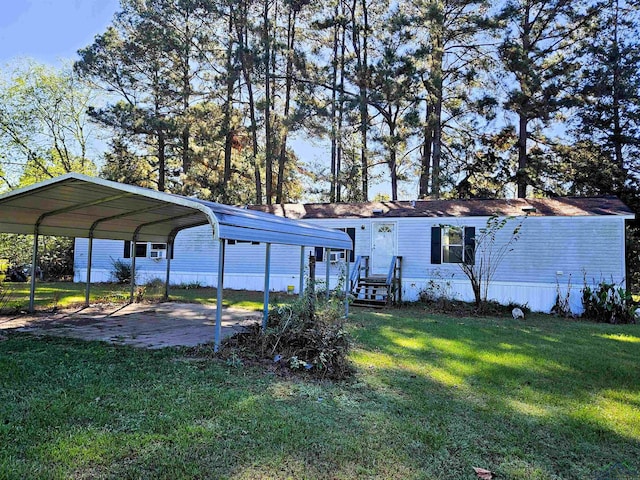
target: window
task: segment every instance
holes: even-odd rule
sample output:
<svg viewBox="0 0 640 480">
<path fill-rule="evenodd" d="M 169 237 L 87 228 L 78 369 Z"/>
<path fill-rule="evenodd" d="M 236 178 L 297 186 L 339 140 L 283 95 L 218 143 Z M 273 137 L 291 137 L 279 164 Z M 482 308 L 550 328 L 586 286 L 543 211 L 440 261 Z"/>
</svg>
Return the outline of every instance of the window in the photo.
<svg viewBox="0 0 640 480">
<path fill-rule="evenodd" d="M 459 227 L 446 226 L 441 229 L 442 235 L 442 263 L 462 263 L 463 259 L 463 251 L 464 247 L 463 238 L 463 228 Z"/>
<path fill-rule="evenodd" d="M 148 256 L 150 258 L 156 259 L 167 258 L 167 243 L 158 243 L 136 242 L 135 254 L 136 258 L 145 258 Z M 124 247 L 123 258 L 131 258 L 131 241 L 124 241 Z M 173 260 L 173 251 L 171 257 Z"/>
<path fill-rule="evenodd" d="M 356 229 L 351 227 L 346 228 L 337 228 L 341 231 L 346 232 L 351 239 L 352 247 L 350 252 L 350 256 L 349 260 L 351 263 L 355 261 L 355 239 Z M 344 250 L 332 250 L 330 262 L 336 262 L 340 259 L 344 259 Z M 325 249 L 322 247 L 315 247 L 314 255 L 317 262 L 322 262 L 324 258 L 325 254 Z"/>
<path fill-rule="evenodd" d="M 443 226 L 433 226 L 431 234 L 431 264 L 452 263 L 458 263 L 475 264 L 474 254 L 475 250 L 475 227 Z"/>
<path fill-rule="evenodd" d="M 137 242 L 135 250 L 135 258 L 143 258 L 147 256 L 147 250 L 148 244 L 145 242 Z M 131 241 L 124 241 L 124 251 L 123 258 L 131 258 Z"/>
</svg>

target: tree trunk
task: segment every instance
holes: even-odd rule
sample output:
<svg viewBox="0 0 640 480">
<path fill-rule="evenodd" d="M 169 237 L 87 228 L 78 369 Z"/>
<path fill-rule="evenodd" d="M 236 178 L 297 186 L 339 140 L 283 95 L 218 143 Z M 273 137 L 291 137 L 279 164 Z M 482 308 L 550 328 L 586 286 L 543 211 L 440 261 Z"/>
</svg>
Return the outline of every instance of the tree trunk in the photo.
<svg viewBox="0 0 640 480">
<path fill-rule="evenodd" d="M 273 186 L 273 172 L 271 118 L 271 76 L 270 67 L 271 53 L 270 49 L 271 39 L 271 34 L 269 26 L 269 0 L 264 0 L 263 18 L 264 54 L 264 61 L 265 71 L 264 75 L 265 95 L 264 118 L 265 127 L 265 176 L 266 202 L 268 205 L 272 204 L 273 196 L 272 188 Z"/>
<path fill-rule="evenodd" d="M 337 95 L 338 85 L 337 81 L 338 75 L 338 50 L 339 24 L 338 20 L 339 16 L 339 1 L 336 1 L 334 12 L 334 25 L 333 40 L 332 63 L 332 89 L 331 112 L 331 128 L 330 179 L 330 190 L 329 201 L 333 204 L 336 200 L 337 174 L 337 138 L 338 134 L 337 119 Z"/>
<path fill-rule="evenodd" d="M 391 144 L 389 150 L 389 165 L 391 185 L 391 200 L 396 201 L 398 197 L 397 161 L 397 145 L 394 139 L 390 141 Z M 386 116 L 388 120 L 389 135 L 390 139 L 395 138 L 396 122 L 396 117 L 391 110 L 390 106 Z"/>
<path fill-rule="evenodd" d="M 236 31 L 240 54 L 240 60 L 242 73 L 247 91 L 249 106 L 250 129 L 252 144 L 252 156 L 254 171 L 255 193 L 256 191 L 255 201 L 257 205 L 262 205 L 262 188 L 261 173 L 259 159 L 258 132 L 256 108 L 252 81 L 248 66 L 246 49 L 247 41 L 245 37 L 248 35 L 247 22 L 247 2 L 243 1 L 240 5 L 241 11 L 241 15 L 237 16 L 242 20 L 236 20 Z"/>
<path fill-rule="evenodd" d="M 621 107 L 620 103 L 621 98 L 620 69 L 620 61 L 621 63 L 618 34 L 619 16 L 619 1 L 616 0 L 614 9 L 614 28 L 613 35 L 614 63 L 612 84 L 613 108 L 613 134 L 612 138 L 614 146 L 614 155 L 616 164 L 622 173 L 625 170 L 623 152 L 623 128 L 621 124 L 621 117 L 620 113 Z"/>
<path fill-rule="evenodd" d="M 362 201 L 368 201 L 368 156 L 367 149 L 368 117 L 368 81 L 369 77 L 368 68 L 368 33 L 369 29 L 368 18 L 368 11 L 367 0 L 362 0 L 363 19 L 364 23 L 363 28 L 363 39 L 362 50 L 363 54 L 362 61 L 362 77 L 360 91 L 360 110 L 361 132 L 362 137 L 361 142 L 362 185 Z"/>
<path fill-rule="evenodd" d="M 527 129 L 528 123 L 528 119 L 524 112 L 519 112 L 519 119 L 518 144 L 518 171 L 516 176 L 517 184 L 517 198 L 526 198 L 527 184 L 528 184 L 526 172 L 527 164 L 527 142 L 528 134 Z"/>
<path fill-rule="evenodd" d="M 518 114 L 519 118 L 518 135 L 518 170 L 516 174 L 517 194 L 517 198 L 526 198 L 528 181 L 526 172 L 528 161 L 527 155 L 528 125 L 529 118 L 528 113 L 531 99 L 526 96 L 519 108 Z M 528 70 L 530 67 L 528 63 L 531 50 L 530 36 L 532 25 L 529 19 L 531 7 L 528 2 L 524 9 L 521 27 L 522 31 L 521 35 L 522 51 L 527 63 L 523 68 L 523 75 L 529 74 Z M 524 82 L 524 75 L 520 83 L 522 95 L 529 90 L 529 86 Z"/>
<path fill-rule="evenodd" d="M 165 186 L 166 158 L 165 153 L 166 147 L 165 134 L 163 130 L 158 130 L 157 133 L 158 147 L 157 145 L 158 168 L 158 191 L 164 192 L 166 187 Z"/>
<path fill-rule="evenodd" d="M 342 25 L 340 53 L 340 77 L 338 111 L 337 128 L 337 144 L 336 167 L 336 202 L 341 202 L 341 184 L 342 156 L 343 152 L 342 137 L 342 132 L 344 112 L 344 94 L 345 60 L 346 40 L 345 27 Z M 341 0 L 342 12 L 344 15 L 344 7 Z"/>
<path fill-rule="evenodd" d="M 397 147 L 393 146 L 390 151 L 390 157 L 389 166 L 390 170 L 391 190 L 391 200 L 397 201 L 398 197 L 398 190 L 397 167 L 397 155 L 396 148 Z"/>
<path fill-rule="evenodd" d="M 190 58 L 190 37 L 188 23 L 189 21 L 187 16 L 185 23 L 186 32 L 185 33 L 185 49 L 182 68 L 183 68 L 182 77 L 182 90 L 182 104 L 183 116 L 185 119 L 186 123 L 181 133 L 182 149 L 182 169 L 184 174 L 187 175 L 191 166 L 190 147 L 190 128 L 187 115 L 190 105 L 191 94 L 190 71 L 190 66 L 189 62 Z"/>
<path fill-rule="evenodd" d="M 434 49 L 432 71 L 432 96 L 433 106 L 431 126 L 433 136 L 432 159 L 432 171 L 431 194 L 432 198 L 436 199 L 440 198 L 441 153 L 442 129 L 443 80 L 443 59 L 444 55 L 443 36 L 443 26 L 440 25 L 434 39 L 433 44 Z"/>
<path fill-rule="evenodd" d="M 293 61 L 295 41 L 296 13 L 290 5 L 288 24 L 287 53 L 285 95 L 285 103 L 283 115 L 284 119 L 280 145 L 280 151 L 278 165 L 278 174 L 276 194 L 276 203 L 280 204 L 284 202 L 283 193 L 283 186 L 285 181 L 287 150 L 287 145 L 288 127 L 287 122 L 290 112 L 290 105 L 293 74 Z"/>
<path fill-rule="evenodd" d="M 433 138 L 433 132 L 431 125 L 432 108 L 429 101 L 427 99 L 425 110 L 425 122 L 423 130 L 423 143 L 421 159 L 421 171 L 419 183 L 419 198 L 427 198 L 429 194 L 429 185 Z"/>
<path fill-rule="evenodd" d="M 233 25 L 233 13 L 231 7 L 229 11 L 228 36 L 228 42 L 226 64 L 226 96 L 224 108 L 224 128 L 225 134 L 224 165 L 221 189 L 223 202 L 227 203 L 229 200 L 228 190 L 231 177 L 232 138 L 233 134 L 231 126 L 231 116 L 233 100 L 233 90 L 235 79 L 235 72 L 232 72 L 233 66 L 232 56 L 233 54 L 233 43 L 232 39 Z"/>
</svg>

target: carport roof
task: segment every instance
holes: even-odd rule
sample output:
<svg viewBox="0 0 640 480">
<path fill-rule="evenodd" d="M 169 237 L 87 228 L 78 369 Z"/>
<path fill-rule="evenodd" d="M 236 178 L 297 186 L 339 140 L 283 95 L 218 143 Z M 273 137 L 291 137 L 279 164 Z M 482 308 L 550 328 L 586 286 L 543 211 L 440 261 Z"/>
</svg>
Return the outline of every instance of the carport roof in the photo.
<svg viewBox="0 0 640 480">
<path fill-rule="evenodd" d="M 351 240 L 346 233 L 337 230 L 318 227 L 300 221 L 288 219 L 265 213 L 161 192 L 75 173 L 71 173 L 0 195 L 0 232 L 10 233 L 33 234 L 37 225 L 39 234 L 74 237 L 89 237 L 92 230 L 94 238 L 131 240 L 136 231 L 138 240 L 164 242 L 181 230 L 201 225 L 212 224 L 215 238 L 220 239 L 306 246 L 316 246 L 337 249 L 352 249 Z"/>
</svg>

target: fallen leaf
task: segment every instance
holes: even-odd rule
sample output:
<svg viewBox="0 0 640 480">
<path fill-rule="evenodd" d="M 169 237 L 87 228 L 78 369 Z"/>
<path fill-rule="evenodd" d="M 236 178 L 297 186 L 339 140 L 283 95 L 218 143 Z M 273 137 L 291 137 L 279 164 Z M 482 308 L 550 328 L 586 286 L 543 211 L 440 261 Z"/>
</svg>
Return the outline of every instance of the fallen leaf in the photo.
<svg viewBox="0 0 640 480">
<path fill-rule="evenodd" d="M 481 468 L 477 467 L 473 467 L 473 468 L 477 475 L 479 479 L 486 480 L 491 480 L 493 479 L 493 475 L 491 471 Z"/>
</svg>

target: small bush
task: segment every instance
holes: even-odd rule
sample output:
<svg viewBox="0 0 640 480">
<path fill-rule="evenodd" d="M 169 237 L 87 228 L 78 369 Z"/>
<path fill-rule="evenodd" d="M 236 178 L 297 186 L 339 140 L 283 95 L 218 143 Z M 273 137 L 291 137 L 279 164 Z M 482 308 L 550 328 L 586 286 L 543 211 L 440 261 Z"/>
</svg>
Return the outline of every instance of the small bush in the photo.
<svg viewBox="0 0 640 480">
<path fill-rule="evenodd" d="M 117 260 L 111 259 L 111 263 L 112 267 L 111 274 L 112 277 L 116 283 L 131 283 L 132 271 L 131 264 L 118 259 Z"/>
<path fill-rule="evenodd" d="M 200 282 L 196 281 L 191 281 L 193 282 L 189 282 L 178 284 L 175 288 L 188 290 L 191 289 L 199 289 L 203 288 L 203 286 Z"/>
<path fill-rule="evenodd" d="M 570 303 L 571 294 L 572 286 L 571 279 L 571 275 L 569 275 L 566 291 L 563 293 L 558 280 L 556 280 L 556 300 L 554 305 L 551 310 L 552 314 L 565 318 L 573 318 L 574 316 Z"/>
<path fill-rule="evenodd" d="M 145 286 L 150 289 L 160 289 L 164 287 L 165 283 L 164 279 L 158 278 L 154 278 L 146 281 Z"/>
<path fill-rule="evenodd" d="M 622 287 L 612 283 L 601 281 L 597 286 L 592 287 L 585 284 L 583 291 L 582 298 L 584 310 L 583 316 L 598 322 L 603 322 L 615 324 L 624 323 L 635 323 L 635 311 L 638 306 L 633 300 L 631 293 Z"/>
<path fill-rule="evenodd" d="M 269 361 L 272 365 L 290 370 L 304 372 L 320 378 L 343 379 L 351 375 L 353 369 L 347 358 L 352 342 L 350 336 L 344 327 L 343 304 L 336 296 L 316 306 L 316 300 L 310 295 L 306 295 L 291 305 L 274 306 L 269 312 L 267 329 L 263 333 L 259 324 L 255 324 L 246 331 L 226 340 L 224 346 L 229 355 L 248 357 Z"/>
</svg>

